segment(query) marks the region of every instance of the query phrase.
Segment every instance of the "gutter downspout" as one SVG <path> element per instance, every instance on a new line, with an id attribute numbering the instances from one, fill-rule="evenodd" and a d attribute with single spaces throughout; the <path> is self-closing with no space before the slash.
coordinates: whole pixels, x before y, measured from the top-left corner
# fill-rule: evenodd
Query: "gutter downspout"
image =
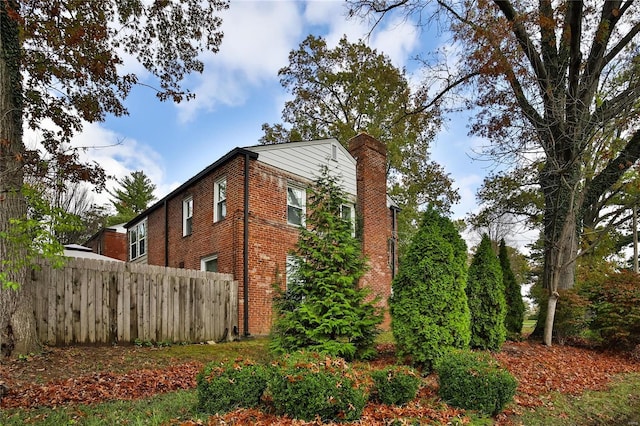
<path id="1" fill-rule="evenodd" d="M 164 204 L 164 235 L 165 239 L 164 244 L 164 267 L 168 267 L 169 252 L 168 243 L 169 238 L 168 237 L 169 225 L 168 223 L 167 200 L 165 197 Z"/>
<path id="2" fill-rule="evenodd" d="M 395 207 L 391 207 L 392 217 L 392 245 L 391 249 L 392 261 L 392 265 L 391 269 L 392 275 L 392 279 L 395 278 L 396 274 L 397 261 L 396 257 L 397 247 L 397 231 L 396 227 L 397 215 L 397 210 Z"/>
<path id="3" fill-rule="evenodd" d="M 249 329 L 249 279 L 248 275 L 249 271 L 248 262 L 249 238 L 249 154 L 245 152 L 244 169 L 244 221 L 243 244 L 243 279 L 244 301 L 244 322 L 243 326 L 244 330 L 244 336 L 250 336 Z"/>

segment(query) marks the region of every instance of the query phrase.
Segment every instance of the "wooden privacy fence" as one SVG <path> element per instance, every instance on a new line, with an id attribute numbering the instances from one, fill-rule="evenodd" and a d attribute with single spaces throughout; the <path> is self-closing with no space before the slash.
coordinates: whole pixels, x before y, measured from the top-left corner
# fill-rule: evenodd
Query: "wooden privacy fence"
<path id="1" fill-rule="evenodd" d="M 77 343 L 108 343 L 141 341 L 146 342 L 194 342 L 231 340 L 236 330 L 238 318 L 237 282 L 233 280 L 233 275 L 121 262 L 112 262 L 88 259 L 70 259 L 63 269 L 54 269 L 45 264 L 32 272 L 31 288 L 34 292 L 36 324 L 40 340 L 51 345 L 59 345 Z"/>

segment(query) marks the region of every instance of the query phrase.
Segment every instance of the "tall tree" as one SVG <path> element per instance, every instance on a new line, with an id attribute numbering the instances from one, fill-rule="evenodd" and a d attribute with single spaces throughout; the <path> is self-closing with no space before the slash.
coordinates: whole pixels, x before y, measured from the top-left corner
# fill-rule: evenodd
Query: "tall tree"
<path id="1" fill-rule="evenodd" d="M 362 41 L 351 43 L 344 36 L 335 48 L 330 49 L 323 38 L 310 35 L 289 56 L 289 65 L 279 71 L 282 86 L 293 95 L 293 99 L 286 102 L 282 114 L 283 123 L 262 126 L 265 133 L 261 143 L 273 143 L 334 137 L 344 144 L 362 130 L 386 144 L 388 152 L 388 177 L 389 191 L 403 207 L 398 220 L 401 247 L 407 246 L 413 228 L 420 218 L 418 209 L 429 203 L 447 211 L 451 205 L 460 199 L 450 179 L 441 166 L 429 159 L 429 145 L 440 123 L 438 112 L 418 110 L 424 93 L 412 93 L 404 72 L 396 68 L 386 56 L 369 47 Z"/>
<path id="2" fill-rule="evenodd" d="M 116 182 L 121 187 L 106 191 L 113 197 L 111 201 L 116 210 L 117 215 L 109 217 L 107 222 L 111 225 L 119 223 L 127 222 L 142 212 L 148 207 L 150 203 L 156 199 L 153 193 L 156 187 L 143 171 L 134 171 Z"/>
<path id="3" fill-rule="evenodd" d="M 501 265 L 492 247 L 492 242 L 488 235 L 484 234 L 470 265 L 468 275 L 466 291 L 471 317 L 471 334 L 470 347 L 486 350 L 499 350 L 506 339 L 506 332 L 505 321 L 506 311 L 505 295 Z"/>
<path id="4" fill-rule="evenodd" d="M 640 14 L 633 1 L 538 1 L 480 0 L 468 2 L 396 0 L 391 1 L 353 0 L 354 13 L 391 13 L 398 8 L 416 16 L 433 6 L 450 20 L 456 41 L 465 53 L 459 73 L 445 91 L 458 87 L 461 82 L 474 83 L 475 106 L 481 108 L 472 131 L 493 140 L 492 153 L 497 156 L 538 152 L 542 161 L 538 179 L 544 201 L 543 219 L 544 253 L 543 283 L 550 296 L 545 323 L 544 342 L 551 345 L 555 309 L 560 289 L 570 288 L 574 285 L 578 241 L 588 209 L 621 178 L 640 156 L 640 133 L 631 119 L 620 135 L 619 142 L 601 161 L 605 165 L 592 176 L 587 176 L 585 164 L 598 141 L 597 134 L 636 104 L 640 93 L 640 76 L 637 59 L 638 33 L 640 29 Z"/>
<path id="5" fill-rule="evenodd" d="M 368 289 L 359 287 L 358 282 L 366 270 L 366 260 L 362 254 L 360 243 L 353 234 L 354 224 L 341 214 L 346 198 L 337 178 L 330 173 L 326 165 L 310 190 L 310 213 L 306 218 L 306 226 L 301 227 L 298 241 L 294 250 L 296 267 L 288 271 L 287 283 L 293 284 L 275 301 L 279 312 L 273 328 L 271 347 L 277 352 L 293 352 L 302 349 L 327 353 L 349 359 L 370 359 L 375 353 L 374 344 L 378 326 L 382 320 L 380 309 L 376 306 L 377 300 L 371 300 Z"/>
<path id="6" fill-rule="evenodd" d="M 466 348 L 470 340 L 470 314 L 465 291 L 467 276 L 467 260 L 466 245 L 452 222 L 432 208 L 428 208 L 424 213 L 418 230 L 413 237 L 409 248 L 392 283 L 393 292 L 389 301 L 393 334 L 396 339 L 399 357 L 410 357 L 413 363 L 429 368 L 451 348 Z"/>
<path id="7" fill-rule="evenodd" d="M 229 6 L 227 0 L 168 0 L 148 2 L 141 0 L 95 0 L 88 2 L 66 2 L 58 0 L 0 1 L 0 118 L 0 232 L 9 230 L 15 222 L 26 220 L 27 208 L 22 189 L 25 163 L 38 163 L 37 153 L 27 152 L 22 141 L 22 125 L 41 131 L 44 148 L 51 154 L 61 155 L 64 175 L 71 181 L 87 180 L 99 186 L 104 185 L 105 174 L 97 164 L 81 164 L 78 152 L 64 153 L 62 148 L 82 127 L 83 122 L 102 121 L 109 114 L 119 116 L 128 113 L 123 103 L 133 86 L 141 82 L 136 74 L 124 72 L 123 64 L 125 55 L 138 61 L 155 80 L 157 98 L 178 101 L 193 96 L 183 88 L 184 78 L 191 72 L 201 72 L 204 67 L 198 56 L 205 50 L 216 51 L 221 42 L 220 19 L 216 14 Z M 25 247 L 15 247 L 7 238 L 0 238 L 0 256 L 3 276 L 22 285 L 18 291 L 8 289 L 3 286 L 0 290 L 0 343 L 4 354 L 37 350 L 31 291 L 26 285 L 27 266 L 12 270 L 4 262 L 19 259 Z"/>
<path id="8" fill-rule="evenodd" d="M 501 239 L 499 249 L 499 258 L 502 274 L 503 283 L 507 312 L 506 310 L 505 325 L 506 329 L 509 334 L 514 337 L 520 336 L 523 327 L 525 307 L 521 292 L 521 286 L 516 280 L 515 274 L 512 269 L 506 244 L 504 239 Z"/>

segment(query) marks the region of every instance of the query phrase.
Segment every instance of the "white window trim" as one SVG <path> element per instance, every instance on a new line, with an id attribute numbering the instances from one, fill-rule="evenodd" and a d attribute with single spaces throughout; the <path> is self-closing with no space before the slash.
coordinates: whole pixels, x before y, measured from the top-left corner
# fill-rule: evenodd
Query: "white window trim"
<path id="1" fill-rule="evenodd" d="M 226 199 L 227 201 L 226 192 L 226 187 L 227 181 L 226 176 L 215 181 L 214 186 L 214 223 L 223 220 L 226 216 Z M 218 212 L 218 204 L 223 201 L 225 202 L 225 215 L 221 217 Z M 225 187 L 225 197 L 221 200 L 219 197 L 219 188 L 221 183 L 224 183 Z"/>
<path id="2" fill-rule="evenodd" d="M 330 146 L 331 151 L 330 156 L 331 160 L 336 161 L 338 161 L 338 148 L 336 144 L 334 143 L 333 142 Z"/>
<path id="3" fill-rule="evenodd" d="M 128 229 L 128 255 L 130 260 L 134 260 L 144 256 L 147 254 L 148 248 L 146 243 L 148 239 L 147 238 L 147 218 L 137 223 L 133 226 Z M 144 235 L 142 239 L 140 236 L 139 229 L 142 225 L 145 229 Z M 131 240 L 131 235 L 134 231 L 136 235 L 136 241 L 132 243 Z M 136 257 L 132 256 L 132 248 L 135 244 L 136 250 Z M 140 253 L 141 241 L 144 241 L 143 248 L 144 246 L 144 253 Z"/>
<path id="4" fill-rule="evenodd" d="M 293 255 L 288 254 L 286 257 L 286 261 L 285 270 L 286 274 L 285 279 L 286 290 L 291 289 L 296 283 L 293 276 L 295 274 L 295 270 L 299 267 L 296 262 L 297 261 L 297 257 Z"/>
<path id="5" fill-rule="evenodd" d="M 355 207 L 353 204 L 347 203 L 343 203 L 341 206 L 340 211 L 341 219 L 343 218 L 342 213 L 342 212 L 343 207 L 348 207 L 350 210 L 350 219 L 351 227 L 352 233 L 351 231 L 352 236 L 355 236 Z"/>
<path id="6" fill-rule="evenodd" d="M 207 270 L 205 268 L 206 263 L 213 260 L 217 260 L 218 259 L 218 255 L 210 255 L 212 256 L 208 256 L 201 259 L 201 270 L 203 271 Z"/>
<path id="7" fill-rule="evenodd" d="M 182 203 L 183 217 L 182 225 L 183 229 L 183 236 L 191 235 L 193 231 L 193 209 L 194 211 L 193 202 L 193 197 L 191 196 L 184 199 Z M 190 232 L 187 232 L 187 220 L 191 217 L 191 228 Z M 192 215 L 188 216 L 188 206 L 191 202 L 191 214 Z"/>
<path id="8" fill-rule="evenodd" d="M 292 184 L 288 184 L 287 187 L 287 211 L 286 209 L 287 222 L 289 225 L 298 226 L 305 226 L 306 206 L 306 189 L 300 185 Z M 290 206 L 289 201 L 288 193 L 289 189 L 298 190 L 302 192 L 301 203 L 301 223 L 299 224 L 291 222 L 289 219 L 288 211 Z M 291 207 L 297 208 L 295 205 Z"/>

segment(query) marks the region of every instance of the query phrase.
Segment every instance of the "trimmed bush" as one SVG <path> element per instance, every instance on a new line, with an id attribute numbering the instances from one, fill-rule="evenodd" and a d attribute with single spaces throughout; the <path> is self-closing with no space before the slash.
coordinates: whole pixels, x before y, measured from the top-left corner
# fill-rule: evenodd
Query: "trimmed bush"
<path id="1" fill-rule="evenodd" d="M 424 214 L 419 228 L 412 240 L 408 251 L 403 257 L 399 271 L 392 283 L 393 293 L 389 301 L 393 334 L 397 344 L 397 353 L 400 358 L 408 358 L 414 364 L 430 370 L 434 362 L 452 348 L 467 348 L 470 338 L 470 315 L 465 291 L 467 274 L 467 258 L 466 245 L 452 222 L 430 207 Z"/>
<path id="2" fill-rule="evenodd" d="M 211 414 L 228 412 L 240 407 L 247 408 L 255 407 L 259 405 L 263 394 L 267 386 L 267 379 L 269 375 L 269 367 L 262 365 L 257 365 L 247 361 L 227 364 L 223 363 L 209 363 L 196 377 L 197 383 L 198 409 Z"/>
<path id="3" fill-rule="evenodd" d="M 355 377 L 347 363 L 343 359 L 310 353 L 298 353 L 286 357 L 278 363 L 275 372 L 269 381 L 268 391 L 275 407 L 276 413 L 307 421 L 312 421 L 318 417 L 325 422 L 355 421 L 361 417 L 367 398 L 363 389 L 355 385 L 353 378 Z"/>
<path id="4" fill-rule="evenodd" d="M 506 339 L 506 332 L 505 323 L 506 311 L 505 295 L 502 272 L 500 262 L 493 250 L 491 241 L 488 235 L 484 234 L 473 258 L 469 271 L 466 290 L 471 317 L 471 337 L 470 344 L 472 348 L 486 349 L 495 351 L 499 350 Z"/>
<path id="5" fill-rule="evenodd" d="M 407 403 L 416 397 L 421 381 L 419 375 L 411 368 L 399 367 L 388 367 L 382 370 L 373 371 L 371 374 L 374 384 L 372 392 L 372 399 L 379 402 L 389 405 L 402 405 Z"/>
<path id="6" fill-rule="evenodd" d="M 447 404 L 464 409 L 475 410 L 490 415 L 498 414 L 513 398 L 517 387 L 517 380 L 507 371 L 500 368 L 495 360 L 485 353 L 478 353 L 467 351 L 452 351 L 438 362 L 435 368 L 439 381 L 439 395 Z"/>
<path id="7" fill-rule="evenodd" d="M 505 298 L 507 309 L 505 321 L 505 325 L 509 337 L 515 340 L 521 335 L 524 319 L 525 307 L 521 292 L 521 286 L 516 280 L 515 274 L 512 270 L 507 247 L 503 238 L 501 239 L 499 249 L 499 257 L 503 280 L 505 294 Z"/>

